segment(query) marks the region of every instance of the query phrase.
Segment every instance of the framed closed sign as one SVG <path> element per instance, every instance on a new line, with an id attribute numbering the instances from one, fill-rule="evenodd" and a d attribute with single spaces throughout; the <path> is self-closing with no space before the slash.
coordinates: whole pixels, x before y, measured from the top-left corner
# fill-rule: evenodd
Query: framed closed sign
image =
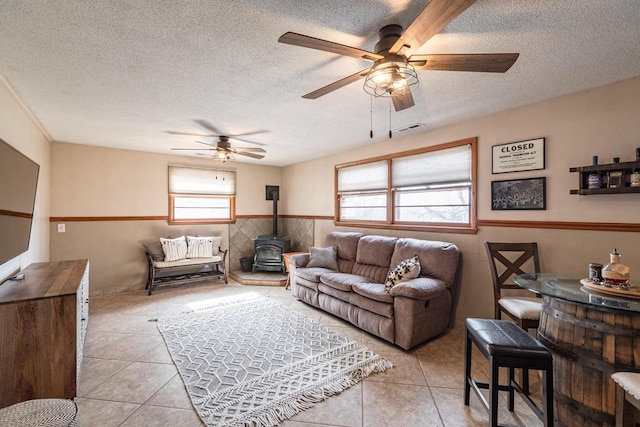
<path id="1" fill-rule="evenodd" d="M 528 140 L 509 143 L 492 146 L 492 173 L 495 174 L 545 169 L 545 138 L 537 138 Z"/>

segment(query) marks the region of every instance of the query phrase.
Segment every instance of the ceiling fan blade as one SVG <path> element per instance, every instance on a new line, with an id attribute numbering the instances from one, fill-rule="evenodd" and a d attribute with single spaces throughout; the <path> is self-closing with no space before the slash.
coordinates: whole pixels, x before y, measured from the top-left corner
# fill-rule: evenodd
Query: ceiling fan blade
<path id="1" fill-rule="evenodd" d="M 391 97 L 395 110 L 396 111 L 400 111 L 411 107 L 415 105 L 415 103 L 411 92 L 407 92 L 406 94 L 400 95 L 396 95 Z"/>
<path id="2" fill-rule="evenodd" d="M 335 82 L 309 93 L 302 96 L 303 98 L 310 99 L 315 99 L 327 94 L 338 89 L 356 81 L 366 76 L 369 71 L 369 68 L 367 68 Z"/>
<path id="3" fill-rule="evenodd" d="M 292 32 L 287 32 L 278 38 L 278 42 L 304 47 L 344 55 L 366 60 L 373 61 L 384 58 L 383 56 L 372 52 L 320 39 Z"/>
<path id="4" fill-rule="evenodd" d="M 413 51 L 418 49 L 432 37 L 440 31 L 460 14 L 472 5 L 477 0 L 432 0 L 398 39 L 390 49 L 390 53 L 396 53 L 409 57 Z"/>
<path id="5" fill-rule="evenodd" d="M 174 135 L 179 135 L 194 136 L 205 137 L 218 136 L 216 135 L 206 134 L 198 133 L 182 132 L 170 131 L 166 131 L 166 133 Z"/>
<path id="6" fill-rule="evenodd" d="M 231 150 L 235 152 L 239 150 L 239 151 L 248 152 L 253 152 L 266 153 L 266 150 L 263 149 L 258 147 L 232 147 Z"/>
<path id="7" fill-rule="evenodd" d="M 180 151 L 202 151 L 217 150 L 217 148 L 176 148 L 171 148 L 171 150 Z"/>
<path id="8" fill-rule="evenodd" d="M 231 137 L 230 139 L 244 142 L 254 144 L 260 146 L 267 146 L 267 144 L 265 143 L 258 142 L 241 138 L 235 137 Z"/>
<path id="9" fill-rule="evenodd" d="M 504 53 L 502 54 L 453 54 L 419 55 L 414 55 L 409 59 L 409 63 L 427 61 L 424 65 L 418 66 L 414 64 L 415 68 L 421 70 L 456 71 L 483 72 L 505 73 L 513 65 L 519 56 L 519 53 Z"/>
<path id="10" fill-rule="evenodd" d="M 197 123 L 208 130 L 210 130 L 215 135 L 209 135 L 212 136 L 217 136 L 224 135 L 217 128 L 207 121 L 205 120 L 200 119 L 196 119 L 193 121 Z"/>
<path id="11" fill-rule="evenodd" d="M 202 144 L 212 147 L 217 147 L 217 145 L 215 144 L 208 143 L 200 141 L 196 141 L 194 142 Z"/>
<path id="12" fill-rule="evenodd" d="M 261 159 L 265 157 L 262 155 L 256 154 L 249 152 L 240 151 L 236 151 L 235 154 L 236 154 L 253 158 L 257 159 Z"/>
<path id="13" fill-rule="evenodd" d="M 245 132 L 237 134 L 233 134 L 227 135 L 231 138 L 234 138 L 240 136 L 245 136 L 259 134 L 263 133 L 267 133 L 270 131 L 266 130 L 259 130 L 255 131 Z"/>

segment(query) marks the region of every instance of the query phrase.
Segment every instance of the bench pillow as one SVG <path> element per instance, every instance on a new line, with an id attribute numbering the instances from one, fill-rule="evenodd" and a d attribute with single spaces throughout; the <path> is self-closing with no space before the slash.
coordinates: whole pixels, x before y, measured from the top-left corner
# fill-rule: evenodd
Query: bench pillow
<path id="1" fill-rule="evenodd" d="M 187 250 L 187 243 L 185 237 L 181 235 L 181 237 L 173 239 L 164 238 L 160 238 L 160 240 L 165 257 L 164 261 L 167 262 L 175 261 L 186 258 Z"/>
<path id="2" fill-rule="evenodd" d="M 199 237 L 187 236 L 187 249 L 186 258 L 209 258 L 214 256 L 213 249 L 214 237 Z"/>
<path id="3" fill-rule="evenodd" d="M 212 244 L 212 254 L 213 256 L 217 256 L 219 254 L 222 241 L 222 237 L 220 236 L 202 236 L 198 235 L 195 237 L 202 238 L 208 238 L 213 239 Z"/>

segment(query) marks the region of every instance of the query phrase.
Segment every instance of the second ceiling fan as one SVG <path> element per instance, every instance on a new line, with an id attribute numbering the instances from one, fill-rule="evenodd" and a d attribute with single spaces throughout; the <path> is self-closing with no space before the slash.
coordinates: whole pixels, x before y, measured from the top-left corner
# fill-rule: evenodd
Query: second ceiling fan
<path id="1" fill-rule="evenodd" d="M 257 159 L 261 159 L 265 156 L 257 153 L 266 153 L 265 149 L 258 147 L 233 147 L 230 140 L 233 139 L 244 142 L 263 146 L 267 144 L 240 138 L 249 135 L 253 135 L 268 132 L 264 130 L 252 131 L 234 135 L 221 133 L 218 129 L 206 120 L 193 120 L 197 123 L 212 133 L 207 134 L 186 132 L 167 131 L 167 133 L 175 135 L 181 135 L 205 137 L 217 137 L 218 141 L 214 144 L 200 141 L 194 141 L 200 144 L 206 145 L 210 148 L 173 148 L 170 150 L 183 151 L 217 151 L 214 155 L 215 159 L 224 161 L 228 160 L 232 160 L 232 156 L 236 154 Z"/>
<path id="2" fill-rule="evenodd" d="M 412 54 L 460 14 L 473 4 L 477 0 L 432 0 L 403 33 L 400 25 L 387 25 L 380 30 L 380 39 L 372 52 L 292 32 L 285 33 L 277 40 L 280 42 L 358 58 L 373 62 L 373 66 L 369 67 L 307 94 L 302 98 L 315 99 L 365 77 L 365 91 L 374 96 L 390 97 L 397 112 L 415 105 L 411 91 L 418 83 L 416 70 L 459 71 L 505 73 L 518 59 L 519 53 L 477 54 Z"/>

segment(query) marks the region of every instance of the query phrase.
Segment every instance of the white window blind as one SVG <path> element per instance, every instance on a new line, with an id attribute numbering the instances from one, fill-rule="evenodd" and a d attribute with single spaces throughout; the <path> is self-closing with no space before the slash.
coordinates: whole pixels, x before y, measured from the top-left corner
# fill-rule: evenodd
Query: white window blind
<path id="1" fill-rule="evenodd" d="M 223 195 L 230 196 L 235 195 L 236 189 L 236 175 L 235 171 L 230 171 L 191 167 L 169 165 L 169 193 L 176 195 Z"/>
<path id="2" fill-rule="evenodd" d="M 388 165 L 386 160 L 354 166 L 350 166 L 338 169 L 338 192 L 341 193 L 359 191 L 365 191 L 386 190 L 388 183 Z"/>
<path id="3" fill-rule="evenodd" d="M 466 145 L 428 152 L 420 154 L 403 157 L 392 158 L 392 188 L 397 188 L 417 186 L 426 186 L 438 184 L 444 184 L 467 183 L 471 181 L 471 146 Z"/>

